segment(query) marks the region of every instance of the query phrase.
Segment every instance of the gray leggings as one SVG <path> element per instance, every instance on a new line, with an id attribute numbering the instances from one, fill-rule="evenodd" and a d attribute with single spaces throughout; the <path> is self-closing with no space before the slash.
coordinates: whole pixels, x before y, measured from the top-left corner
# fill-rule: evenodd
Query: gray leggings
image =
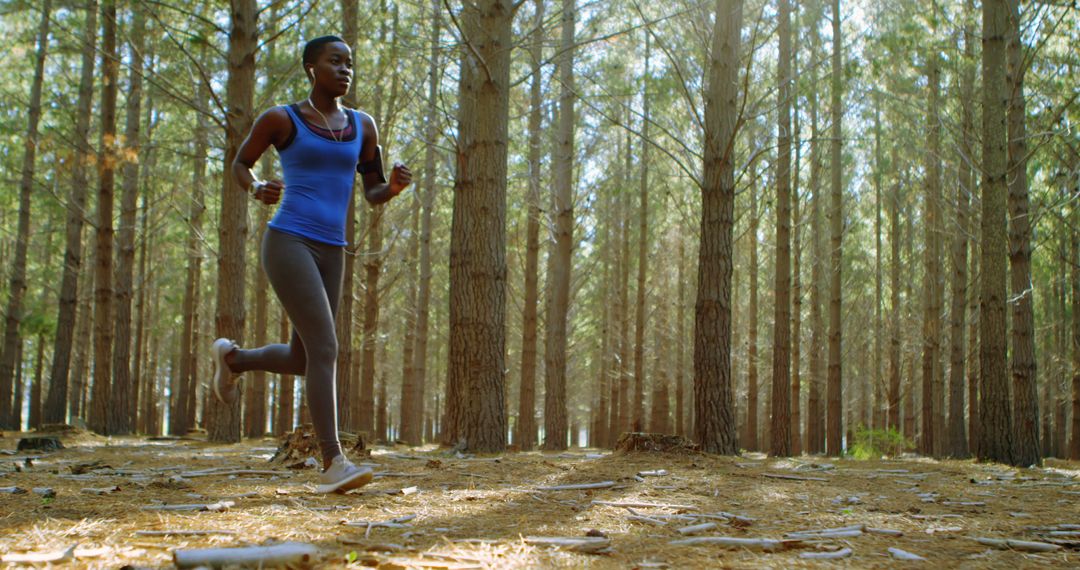
<path id="1" fill-rule="evenodd" d="M 335 317 L 340 298 L 343 274 L 344 248 L 318 242 L 299 236 L 267 228 L 262 242 L 261 258 L 264 271 L 293 326 L 290 344 L 272 344 L 253 349 L 238 349 L 233 354 L 234 360 L 229 366 L 235 373 L 259 370 L 275 373 L 305 376 L 309 409 L 324 460 L 328 461 L 342 453 L 338 436 L 336 384 L 336 363 L 338 348 L 335 326 Z"/>

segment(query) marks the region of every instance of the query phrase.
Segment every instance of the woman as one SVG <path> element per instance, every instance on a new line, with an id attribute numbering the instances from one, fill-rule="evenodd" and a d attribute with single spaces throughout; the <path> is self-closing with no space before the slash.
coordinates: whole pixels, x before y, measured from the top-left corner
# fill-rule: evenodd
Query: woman
<path id="1" fill-rule="evenodd" d="M 232 403 L 238 398 L 237 374 L 253 370 L 306 376 L 308 402 L 323 461 L 317 492 L 344 492 L 364 485 L 372 480 L 372 469 L 354 466 L 343 454 L 338 437 L 335 367 L 338 349 L 335 327 L 335 316 L 341 293 L 347 211 L 357 171 L 362 175 L 365 198 L 372 204 L 387 202 L 411 183 L 411 170 L 396 162 L 387 182 L 384 175 L 376 125 L 369 115 L 339 106 L 337 99 L 347 93 L 352 80 L 351 48 L 335 35 L 309 40 L 303 51 L 303 67 L 312 85 L 309 97 L 304 102 L 273 108 L 261 115 L 240 147 L 231 169 L 240 186 L 265 205 L 277 204 L 284 190 L 284 199 L 265 232 L 261 250 L 262 266 L 294 329 L 289 345 L 275 344 L 253 349 L 240 349 L 231 339 L 217 338 L 211 351 L 215 366 L 213 389 L 221 402 Z M 271 144 L 278 150 L 285 181 L 260 181 L 252 173 L 253 165 Z"/>

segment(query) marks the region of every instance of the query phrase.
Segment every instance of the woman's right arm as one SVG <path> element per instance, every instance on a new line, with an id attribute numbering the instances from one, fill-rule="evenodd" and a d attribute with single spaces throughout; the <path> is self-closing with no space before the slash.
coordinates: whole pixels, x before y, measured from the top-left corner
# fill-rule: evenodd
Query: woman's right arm
<path id="1" fill-rule="evenodd" d="M 251 171 L 257 161 L 271 144 L 277 146 L 284 142 L 291 132 L 291 122 L 285 110 L 281 107 L 273 107 L 257 118 L 247 138 L 243 141 L 231 166 L 233 175 L 243 190 L 248 191 L 257 178 Z M 276 179 L 264 182 L 255 192 L 254 197 L 265 204 L 270 205 L 278 202 L 284 186 L 281 181 Z"/>

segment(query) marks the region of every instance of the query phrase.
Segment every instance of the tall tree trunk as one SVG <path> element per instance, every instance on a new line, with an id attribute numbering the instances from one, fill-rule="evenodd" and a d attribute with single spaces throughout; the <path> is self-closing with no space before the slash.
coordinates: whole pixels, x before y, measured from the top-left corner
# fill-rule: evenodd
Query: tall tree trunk
<path id="1" fill-rule="evenodd" d="M 625 190 L 620 193 L 620 205 L 618 218 L 620 222 L 621 230 L 619 301 L 621 307 L 619 389 L 619 405 L 618 428 L 613 433 L 613 437 L 617 439 L 622 432 L 632 430 L 633 417 L 631 387 L 631 363 L 632 359 L 630 333 L 629 279 L 630 269 L 630 193 Z M 631 133 L 627 130 L 625 142 L 625 158 L 624 177 L 620 176 L 620 187 L 625 186 L 632 168 L 632 144 Z"/>
<path id="2" fill-rule="evenodd" d="M 90 151 L 89 132 L 94 79 L 95 51 L 97 36 L 97 0 L 88 0 L 86 10 L 87 17 L 84 27 L 78 100 L 76 105 L 75 156 L 73 160 L 71 194 L 67 204 L 66 239 L 63 274 L 59 296 L 57 324 L 48 394 L 43 412 L 43 423 L 64 423 L 68 413 L 68 377 L 75 331 L 79 274 L 82 263 L 82 231 L 88 184 L 85 165 Z"/>
<path id="3" fill-rule="evenodd" d="M 81 269 L 81 284 L 77 298 L 79 306 L 77 322 L 78 329 L 76 333 L 75 356 L 70 379 L 72 393 L 71 406 L 69 414 L 73 422 L 77 417 L 84 427 L 87 414 L 86 406 L 89 389 L 88 381 L 93 319 L 93 307 L 92 298 L 94 287 L 94 251 L 90 249 L 90 256 L 87 263 Z M 92 228 L 88 228 L 83 239 L 88 240 Z"/>
<path id="4" fill-rule="evenodd" d="M 365 292 L 363 310 L 363 329 L 360 380 L 359 409 L 353 420 L 358 430 L 374 437 L 375 433 L 375 397 L 376 353 L 379 330 L 378 324 L 380 307 L 379 302 L 379 282 L 382 271 L 383 258 L 382 247 L 382 218 L 385 211 L 383 204 L 372 207 L 369 218 L 367 253 L 363 264 L 365 272 Z"/>
<path id="5" fill-rule="evenodd" d="M 841 18 L 838 0 L 832 0 L 832 71 L 831 104 L 832 131 L 831 136 L 831 206 L 829 214 L 830 228 L 830 288 L 827 402 L 827 429 L 826 440 L 828 456 L 840 456 L 843 450 L 841 438 L 843 433 L 842 402 L 842 364 L 841 297 L 842 237 L 843 226 L 842 211 L 843 178 L 842 165 L 842 53 Z"/>
<path id="6" fill-rule="evenodd" d="M 561 20 L 561 47 L 556 63 L 561 84 L 556 148 L 553 160 L 553 195 L 554 239 L 549 287 L 550 293 L 546 323 L 545 356 L 545 394 L 544 417 L 545 437 L 543 448 L 550 450 L 562 450 L 567 448 L 568 425 L 566 391 L 567 314 L 569 309 L 572 261 L 574 214 L 573 206 L 574 194 L 574 80 L 573 71 L 576 13 L 576 0 L 563 0 Z"/>
<path id="7" fill-rule="evenodd" d="M 469 42 L 461 61 L 457 159 L 450 251 L 450 314 L 447 419 L 443 438 L 475 451 L 501 451 L 505 446 L 505 285 L 506 269 L 505 234 L 511 29 L 517 5 L 509 0 L 481 0 L 466 4 L 461 13 L 462 32 Z"/>
<path id="8" fill-rule="evenodd" d="M 345 233 L 348 244 L 344 262 L 341 295 L 335 321 L 335 331 L 339 346 L 335 371 L 335 377 L 337 396 L 338 424 L 354 430 L 357 419 L 353 417 L 353 404 L 355 397 L 352 390 L 354 382 L 351 363 L 354 352 L 353 346 L 355 270 L 356 254 L 361 249 L 357 243 L 356 229 L 357 225 L 357 198 L 355 191 L 348 202 L 346 218 Z M 358 49 L 358 0 L 340 0 L 342 19 L 342 37 L 355 55 Z M 358 80 L 350 84 L 349 92 L 343 97 L 344 103 L 347 107 L 357 108 L 356 91 Z"/>
<path id="9" fill-rule="evenodd" d="M 5 322 L 3 345 L 0 349 L 0 429 L 12 429 L 21 410 L 11 410 L 12 378 L 16 365 L 15 352 L 21 341 L 19 330 L 22 319 L 22 302 L 26 289 L 26 270 L 34 171 L 38 139 L 38 126 L 41 115 L 41 101 L 44 67 L 48 46 L 49 23 L 51 15 L 51 0 L 45 0 L 40 7 L 42 15 L 39 24 L 34 69 L 28 113 L 27 126 L 20 180 L 18 222 L 13 265 L 11 271 Z"/>
<path id="10" fill-rule="evenodd" d="M 638 259 L 635 316 L 634 375 L 633 431 L 642 431 L 644 427 L 644 413 L 645 375 L 644 364 L 646 316 L 645 306 L 646 293 L 647 254 L 649 247 L 649 225 L 648 221 L 649 199 L 649 128 L 651 119 L 650 114 L 649 80 L 650 66 L 651 36 L 646 33 L 645 64 L 643 78 L 643 107 L 640 190 L 640 205 L 638 223 Z"/>
<path id="11" fill-rule="evenodd" d="M 874 381 L 874 414 L 873 427 L 880 430 L 886 427 L 885 417 L 886 403 L 883 397 L 884 378 L 882 360 L 882 339 L 884 327 L 883 316 L 883 261 L 882 232 L 882 177 L 885 166 L 881 153 L 881 122 L 880 117 L 881 93 L 876 91 L 874 95 L 874 178 L 875 210 L 874 230 L 875 234 L 875 300 L 874 309 L 875 313 L 873 383 Z"/>
<path id="12" fill-rule="evenodd" d="M 1072 384 L 1071 419 L 1071 438 L 1069 452 L 1069 458 L 1073 460 L 1080 460 L 1080 232 L 1072 231 L 1071 240 L 1070 262 L 1071 268 L 1072 344 Z M 1080 221 L 1080 208 L 1074 199 L 1072 210 L 1072 224 L 1075 228 Z M 1080 186 L 1074 192 L 1080 195 Z"/>
<path id="13" fill-rule="evenodd" d="M 1069 289 L 1066 277 L 1060 285 L 1057 297 L 1061 318 L 1057 326 L 1058 330 L 1058 352 L 1060 356 L 1060 375 L 1054 381 L 1056 396 L 1053 400 L 1054 404 L 1054 456 L 1058 458 L 1068 458 L 1067 420 L 1066 415 L 1069 396 L 1068 381 L 1070 376 L 1069 339 L 1069 323 L 1065 318 L 1067 311 L 1068 304 L 1066 291 Z M 1069 244 L 1062 240 L 1062 252 L 1069 252 Z"/>
<path id="14" fill-rule="evenodd" d="M 743 435 L 743 448 L 755 451 L 759 449 L 759 421 L 758 417 L 759 401 L 758 368 L 758 316 L 759 312 L 758 267 L 758 237 L 759 217 L 755 166 L 757 161 L 752 158 L 750 162 L 750 220 L 748 241 L 749 253 L 749 282 L 747 372 L 747 407 Z M 755 145 L 752 152 L 755 156 L 758 152 Z"/>
<path id="15" fill-rule="evenodd" d="M 778 159 L 776 165 L 777 197 L 776 217 L 776 234 L 777 238 L 774 280 L 774 315 L 770 455 L 783 457 L 791 455 L 791 175 L 791 58 L 790 4 L 788 0 L 779 0 L 779 57 L 777 69 L 778 99 Z"/>
<path id="16" fill-rule="evenodd" d="M 685 332 L 684 328 L 685 318 L 686 287 L 685 274 L 686 259 L 685 250 L 685 240 L 680 234 L 678 249 L 678 295 L 676 307 L 676 322 L 673 330 L 676 337 L 676 347 L 675 384 L 676 388 L 675 435 L 684 436 L 688 433 L 685 409 L 686 404 L 685 383 Z"/>
<path id="17" fill-rule="evenodd" d="M 295 385 L 294 377 L 290 375 L 280 375 L 278 379 L 279 391 L 277 403 L 275 426 L 276 435 L 281 435 L 292 431 L 295 408 L 295 395 L 294 391 Z M 279 318 L 279 327 L 278 338 L 283 342 L 287 342 L 291 334 L 288 318 L 282 308 Z"/>
<path id="18" fill-rule="evenodd" d="M 823 134 L 818 121 L 818 77 L 820 36 L 818 31 L 824 4 L 816 0 L 813 4 L 813 10 L 809 26 L 810 62 L 808 66 L 810 73 L 810 85 L 808 100 L 811 128 L 811 165 L 809 185 L 812 196 L 811 227 L 811 250 L 810 317 L 811 337 L 808 367 L 809 381 L 806 421 L 806 453 L 823 453 L 825 448 L 824 413 L 822 405 L 824 382 L 822 367 L 822 357 L 825 353 L 824 341 L 825 337 L 824 320 L 822 316 L 825 254 L 824 245 L 824 197 L 821 185 L 821 173 L 823 161 Z"/>
<path id="19" fill-rule="evenodd" d="M 134 431 L 137 414 L 137 402 L 138 384 L 133 382 L 131 374 L 131 348 L 132 304 L 135 258 L 135 228 L 140 171 L 138 161 L 129 160 L 123 165 L 116 275 L 116 287 L 115 344 L 112 363 L 113 381 L 109 421 L 111 434 L 125 435 Z M 138 156 L 140 148 L 142 81 L 144 49 L 144 28 L 145 16 L 143 10 L 133 10 L 129 42 L 130 63 L 129 88 L 125 119 L 125 142 L 128 155 Z"/>
<path id="20" fill-rule="evenodd" d="M 982 248 L 980 310 L 980 361 L 982 388 L 980 392 L 980 442 L 978 448 L 978 459 L 1014 464 L 1013 424 L 1006 363 L 1007 338 L 1006 321 L 1006 187 L 1006 103 L 1008 98 L 1005 73 L 1008 8 L 1006 0 L 983 0 L 983 49 L 982 53 L 983 99 L 983 121 Z"/>
<path id="21" fill-rule="evenodd" d="M 791 170 L 792 186 L 791 194 L 792 198 L 792 284 L 791 301 L 792 305 L 791 328 L 791 385 L 790 406 L 791 410 L 790 433 L 791 454 L 796 456 L 801 455 L 803 450 L 801 430 L 801 342 L 803 293 L 801 275 L 802 241 L 802 222 L 800 201 L 801 125 L 799 103 L 799 72 L 798 59 L 800 31 L 799 6 L 797 0 L 793 6 L 795 14 L 794 29 L 792 36 L 791 57 L 792 67 L 791 74 L 792 132 L 794 160 Z"/>
<path id="22" fill-rule="evenodd" d="M 649 429 L 653 433 L 671 433 L 670 426 L 670 393 L 668 367 L 665 356 L 669 354 L 667 313 L 669 301 L 658 294 L 655 298 L 656 321 L 653 330 L 653 387 L 651 399 Z M 654 275 L 654 291 L 668 291 L 670 287 L 663 274 L 658 273 Z"/>
<path id="23" fill-rule="evenodd" d="M 534 30 L 530 45 L 530 62 L 531 68 L 528 152 L 529 174 L 527 193 L 526 248 L 521 360 L 518 415 L 514 440 L 522 451 L 532 450 L 536 443 L 535 392 L 537 345 L 538 262 L 539 250 L 541 163 L 542 87 L 541 65 L 543 41 L 544 0 L 535 0 Z"/>
<path id="24" fill-rule="evenodd" d="M 888 428 L 899 431 L 901 427 L 901 370 L 902 366 L 901 351 L 902 342 L 900 325 L 904 312 L 901 306 L 901 244 L 903 240 L 903 229 L 900 222 L 901 183 L 895 181 L 891 190 L 889 216 L 889 236 L 891 253 L 890 260 L 890 319 L 889 330 L 890 340 L 889 355 Z M 890 153 L 890 164 L 896 165 L 897 155 L 895 144 Z"/>
<path id="25" fill-rule="evenodd" d="M 194 153 L 192 165 L 192 178 L 191 195 L 188 213 L 187 260 L 184 295 L 182 303 L 183 322 L 180 343 L 178 393 L 175 397 L 175 405 L 170 416 L 170 434 L 183 435 L 194 426 L 197 365 L 194 346 L 197 340 L 195 324 L 199 305 L 203 255 L 202 247 L 204 202 L 208 137 L 208 122 L 205 114 L 199 113 L 194 126 Z M 199 105 L 205 104 L 209 96 L 205 82 L 200 81 L 197 89 Z M 205 61 L 206 48 L 200 47 L 199 59 Z"/>
<path id="26" fill-rule="evenodd" d="M 113 258 L 114 236 L 113 219 L 116 159 L 119 155 L 116 151 L 116 110 L 119 70 L 119 59 L 116 47 L 116 0 L 106 0 L 102 7 L 102 40 L 101 63 L 103 78 L 99 154 L 97 163 L 99 178 L 98 182 L 96 238 L 93 352 L 93 389 L 88 421 L 89 428 L 98 433 L 112 433 L 109 411 L 114 394 L 112 390 L 112 357 L 114 336 L 113 283 Z"/>
<path id="27" fill-rule="evenodd" d="M 225 174 L 224 178 L 219 229 L 219 249 L 215 322 L 216 335 L 242 343 L 245 326 L 245 287 L 246 259 L 244 249 L 249 231 L 247 220 L 249 198 L 231 175 Z M 241 143 L 249 131 L 253 120 L 253 102 L 255 78 L 254 55 L 257 47 L 258 13 L 255 0 L 231 0 L 231 27 L 229 37 L 227 90 L 226 145 L 224 156 L 224 172 L 228 173 Z M 216 442 L 235 442 L 240 440 L 240 400 L 226 406 L 214 398 L 207 398 L 209 415 L 206 421 L 209 440 Z"/>
<path id="28" fill-rule="evenodd" d="M 734 217 L 734 153 L 737 119 L 740 37 L 743 4 L 741 0 L 717 0 L 705 103 L 704 160 L 697 302 L 695 309 L 694 370 L 695 411 L 694 438 L 706 453 L 737 454 L 736 426 L 731 371 L 731 284 L 733 253 L 732 248 Z"/>
<path id="29" fill-rule="evenodd" d="M 36 341 L 36 350 L 35 367 L 31 395 L 28 423 L 29 430 L 36 430 L 41 426 L 42 406 L 42 387 L 44 368 L 45 345 L 46 341 L 44 332 L 39 332 Z M 53 228 L 52 216 L 48 215 L 45 228 L 46 237 L 44 251 L 45 258 L 43 275 L 52 276 L 52 262 L 54 257 L 52 252 Z M 48 300 L 49 288 L 43 286 L 40 291 L 39 305 L 44 308 Z M 58 184 L 54 176 L 54 190 Z"/>
<path id="30" fill-rule="evenodd" d="M 1007 164 L 1006 173 L 1008 189 L 1009 272 L 1013 310 L 1012 321 L 1012 361 L 1014 438 L 1013 464 L 1019 466 L 1041 465 L 1042 456 L 1039 438 L 1039 414 L 1034 329 L 1034 289 L 1031 279 L 1031 225 L 1027 171 L 1027 152 L 1025 118 L 1024 77 L 1026 71 L 1022 47 L 1020 0 L 1008 0 L 1009 13 L 1006 81 L 1008 86 L 1007 127 Z"/>
<path id="31" fill-rule="evenodd" d="M 959 229 L 954 237 L 952 258 L 953 268 L 950 343 L 950 369 L 948 454 L 955 458 L 965 458 L 969 456 L 968 437 L 965 421 L 966 348 L 964 339 L 967 317 L 968 292 L 967 285 L 969 196 L 974 195 L 973 145 L 974 123 L 971 101 L 974 88 L 974 53 L 971 19 L 973 15 L 973 2 L 969 0 L 964 4 L 963 27 L 964 54 L 961 61 L 960 84 L 961 126 L 959 156 L 957 162 L 959 170 L 959 182 L 956 199 L 956 225 Z"/>
<path id="32" fill-rule="evenodd" d="M 920 451 L 927 456 L 939 456 L 941 435 L 938 430 L 937 418 L 940 407 L 942 394 L 937 383 L 940 364 L 941 308 L 939 292 L 941 288 L 941 256 L 940 237 L 941 233 L 940 208 L 941 195 L 940 124 L 938 116 L 940 89 L 940 74 L 936 42 L 933 36 L 926 58 L 927 94 L 927 145 L 925 154 L 926 190 L 924 205 L 924 233 L 925 287 L 923 328 L 922 377 L 922 435 L 920 441 Z M 934 8 L 932 19 L 938 16 Z"/>
<path id="33" fill-rule="evenodd" d="M 147 247 L 150 240 L 148 229 L 149 222 L 148 209 L 148 191 L 144 191 L 141 198 L 140 215 L 141 238 L 139 242 L 138 277 L 139 286 L 136 297 L 136 309 L 135 352 L 133 372 L 133 379 L 141 385 L 140 392 L 141 409 L 137 428 L 140 433 L 146 434 L 150 433 L 148 419 L 156 396 L 152 388 L 156 383 L 156 379 L 153 374 L 146 373 L 148 369 L 144 364 L 144 359 L 146 355 L 147 323 L 146 299 L 149 286 L 147 276 Z M 189 318 L 184 314 L 185 321 Z"/>
<path id="34" fill-rule="evenodd" d="M 968 289 L 968 313 L 970 317 L 968 327 L 967 367 L 968 373 L 968 446 L 970 455 L 978 457 L 979 430 L 981 423 L 979 416 L 981 406 L 979 397 L 981 368 L 979 364 L 980 354 L 979 342 L 980 326 L 979 308 L 980 302 L 980 285 L 977 281 L 979 275 L 978 266 L 980 257 L 977 253 L 979 230 L 981 223 L 979 217 L 979 195 L 976 191 L 977 181 L 974 177 L 971 183 L 972 190 L 967 231 L 969 238 L 971 252 L 970 257 Z M 971 162 L 973 171 L 978 163 L 975 156 L 975 139 L 973 126 L 971 141 Z"/>
<path id="35" fill-rule="evenodd" d="M 415 436 L 403 433 L 402 437 L 408 443 L 412 441 L 420 442 L 423 436 L 427 367 L 430 301 L 431 263 L 430 245 L 431 237 L 432 210 L 434 206 L 435 186 L 437 175 L 435 158 L 436 140 L 439 130 L 437 101 L 441 68 L 439 64 L 441 53 L 439 46 L 442 8 L 439 0 L 432 0 L 433 23 L 432 28 L 426 126 L 426 139 L 422 207 L 419 242 L 419 280 L 417 296 L 417 313 L 413 371 L 416 394 L 411 407 L 409 420 L 402 416 L 402 425 L 415 429 Z"/>

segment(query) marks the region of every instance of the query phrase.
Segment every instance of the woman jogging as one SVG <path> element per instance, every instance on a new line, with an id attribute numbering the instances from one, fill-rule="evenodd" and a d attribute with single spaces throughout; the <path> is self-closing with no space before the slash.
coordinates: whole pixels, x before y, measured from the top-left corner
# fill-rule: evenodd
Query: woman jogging
<path id="1" fill-rule="evenodd" d="M 377 131 L 373 119 L 367 114 L 340 106 L 337 99 L 347 93 L 353 77 L 350 48 L 337 36 L 323 36 L 306 43 L 301 61 L 312 88 L 306 101 L 270 109 L 257 119 L 232 165 L 232 173 L 253 198 L 268 206 L 282 202 L 265 232 L 261 248 L 261 264 L 294 329 L 289 344 L 274 344 L 252 349 L 241 349 L 230 339 L 218 338 L 213 345 L 215 396 L 228 404 L 238 399 L 237 374 L 253 370 L 305 376 L 308 402 L 323 461 L 317 492 L 343 492 L 367 484 L 373 477 L 371 469 L 354 466 L 343 454 L 338 436 L 335 368 L 338 348 L 334 322 L 342 286 L 346 218 L 357 172 L 361 173 L 365 198 L 372 204 L 387 202 L 411 183 L 411 171 L 403 164 L 395 164 L 388 181 L 384 175 Z M 284 180 L 259 181 L 250 170 L 270 144 L 279 154 Z"/>

